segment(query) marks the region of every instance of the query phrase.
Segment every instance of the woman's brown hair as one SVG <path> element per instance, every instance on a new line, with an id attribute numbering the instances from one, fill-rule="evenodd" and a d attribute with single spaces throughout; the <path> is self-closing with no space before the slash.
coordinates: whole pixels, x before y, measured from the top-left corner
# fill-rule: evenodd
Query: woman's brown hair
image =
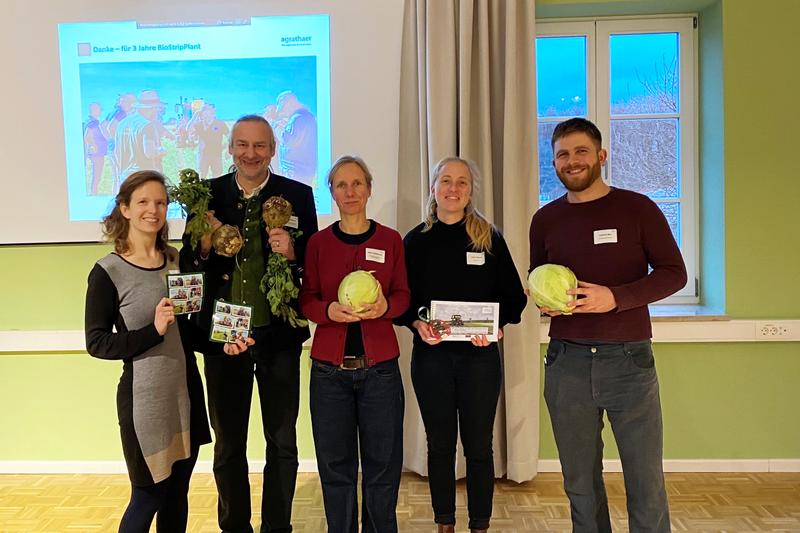
<path id="1" fill-rule="evenodd" d="M 146 183 L 152 181 L 158 182 L 167 190 L 166 180 L 162 173 L 152 170 L 143 170 L 135 172 L 128 176 L 122 184 L 116 197 L 113 209 L 102 221 L 102 229 L 106 241 L 113 242 L 115 251 L 119 254 L 123 254 L 129 251 L 130 247 L 128 240 L 129 220 L 122 215 L 121 206 L 129 206 L 133 192 Z M 168 225 L 165 221 L 164 226 L 157 236 L 156 241 L 156 248 L 160 251 L 165 251 L 167 247 L 168 235 Z"/>

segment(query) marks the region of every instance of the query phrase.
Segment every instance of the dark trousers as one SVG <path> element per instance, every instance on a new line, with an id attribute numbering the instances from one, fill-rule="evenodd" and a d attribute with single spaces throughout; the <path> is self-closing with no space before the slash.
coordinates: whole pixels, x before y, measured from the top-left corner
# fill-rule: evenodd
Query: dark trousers
<path id="1" fill-rule="evenodd" d="M 264 432 L 266 439 L 266 465 L 264 469 L 260 532 L 291 531 L 291 513 L 298 466 L 298 457 L 295 428 L 299 407 L 299 361 L 301 346 L 281 351 L 270 351 L 256 329 L 253 334 L 257 344 L 240 356 L 205 356 L 205 374 L 207 383 L 210 421 L 215 434 L 213 470 L 218 491 L 218 519 L 220 528 L 226 533 L 252 533 L 250 493 L 246 447 L 254 376 L 257 384 Z"/>
<path id="2" fill-rule="evenodd" d="M 188 492 L 191 475 L 197 459 L 197 449 L 189 458 L 175 462 L 169 477 L 161 482 L 147 486 L 132 486 L 131 499 L 121 520 L 119 528 L 119 533 L 145 533 L 149 532 L 153 518 L 157 515 L 156 524 L 158 533 L 178 533 L 186 531 L 188 512 Z"/>
<path id="3" fill-rule="evenodd" d="M 414 348 L 411 366 L 412 380 L 426 432 L 428 449 L 428 474 L 435 522 L 439 524 L 455 524 L 455 466 L 457 437 L 460 432 L 466 463 L 469 528 L 488 529 L 491 516 L 494 484 L 494 472 L 492 442 L 494 422 L 502 379 L 499 350 L 496 343 L 480 350 L 464 349 L 454 342 L 452 346 L 442 347 L 433 350 Z"/>
<path id="4" fill-rule="evenodd" d="M 328 529 L 332 533 L 358 533 L 357 489 L 359 452 L 362 472 L 362 533 L 397 533 L 396 508 L 402 468 L 404 397 L 402 381 L 397 359 L 376 364 L 368 369 L 348 370 L 315 361 L 311 364 L 310 405 L 313 432 Z"/>
<path id="5" fill-rule="evenodd" d="M 618 447 L 624 473 L 630 532 L 670 532 L 669 516 L 662 464 L 663 450 L 663 434 L 659 390 L 651 343 L 647 341 L 620 344 L 591 346 L 556 340 L 551 340 L 547 350 L 544 395 L 549 411 L 564 478 L 564 487 L 570 501 L 574 533 L 611 532 L 607 499 L 602 476 L 603 442 L 601 436 L 603 413 L 607 413 Z"/>

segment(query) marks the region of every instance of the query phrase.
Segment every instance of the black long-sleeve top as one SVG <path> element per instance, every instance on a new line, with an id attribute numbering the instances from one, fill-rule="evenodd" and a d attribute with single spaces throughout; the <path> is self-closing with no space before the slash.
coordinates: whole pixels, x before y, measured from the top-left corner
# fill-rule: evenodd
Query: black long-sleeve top
<path id="1" fill-rule="evenodd" d="M 527 301 L 520 278 L 502 234 L 493 229 L 491 251 L 484 253 L 484 263 L 480 265 L 467 264 L 467 253 L 474 251 L 463 221 L 449 225 L 437 220 L 429 231 L 423 233 L 424 223 L 411 230 L 404 239 L 408 280 L 411 293 L 411 301 L 408 311 L 396 322 L 410 328 L 414 334 L 414 348 L 439 349 L 446 343 L 430 346 L 422 340 L 412 324 L 418 317 L 419 307 L 430 307 L 432 300 L 490 302 L 499 302 L 499 327 L 519 322 Z M 466 342 L 462 342 L 465 349 L 481 349 Z"/>

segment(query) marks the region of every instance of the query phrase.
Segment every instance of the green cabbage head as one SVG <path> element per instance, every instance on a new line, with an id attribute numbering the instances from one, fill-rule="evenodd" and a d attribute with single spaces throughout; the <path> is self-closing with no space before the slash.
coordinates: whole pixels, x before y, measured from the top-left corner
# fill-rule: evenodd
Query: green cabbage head
<path id="1" fill-rule="evenodd" d="M 528 275 L 528 285 L 532 296 L 537 306 L 544 307 L 559 311 L 565 314 L 571 314 L 568 305 L 575 297 L 566 293 L 567 289 L 577 288 L 577 279 L 572 270 L 565 266 L 553 264 L 545 264 L 537 267 Z"/>
<path id="2" fill-rule="evenodd" d="M 361 312 L 365 310 L 363 305 L 375 303 L 378 299 L 380 287 L 378 282 L 371 272 L 362 270 L 357 270 L 344 277 L 339 286 L 338 293 L 338 299 L 339 303 L 352 307 L 355 312 Z"/>

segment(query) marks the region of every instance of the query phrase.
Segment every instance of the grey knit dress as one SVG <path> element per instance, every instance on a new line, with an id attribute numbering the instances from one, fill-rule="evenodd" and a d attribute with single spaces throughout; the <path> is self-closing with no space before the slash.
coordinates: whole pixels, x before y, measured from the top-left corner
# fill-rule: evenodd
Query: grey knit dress
<path id="1" fill-rule="evenodd" d="M 202 388 L 193 353 L 185 349 L 181 328 L 189 324 L 184 322 L 172 324 L 162 338 L 153 324 L 155 308 L 161 298 L 167 295 L 166 274 L 177 269 L 177 252 L 169 247 L 163 266 L 152 269 L 139 267 L 112 253 L 97 262 L 89 275 L 86 306 L 86 336 L 88 353 L 100 359 L 123 359 L 123 372 L 117 390 L 117 407 L 123 450 L 131 480 L 134 485 L 147 485 L 161 481 L 169 477 L 173 463 L 190 456 L 194 448 L 210 440 L 205 412 Z"/>

